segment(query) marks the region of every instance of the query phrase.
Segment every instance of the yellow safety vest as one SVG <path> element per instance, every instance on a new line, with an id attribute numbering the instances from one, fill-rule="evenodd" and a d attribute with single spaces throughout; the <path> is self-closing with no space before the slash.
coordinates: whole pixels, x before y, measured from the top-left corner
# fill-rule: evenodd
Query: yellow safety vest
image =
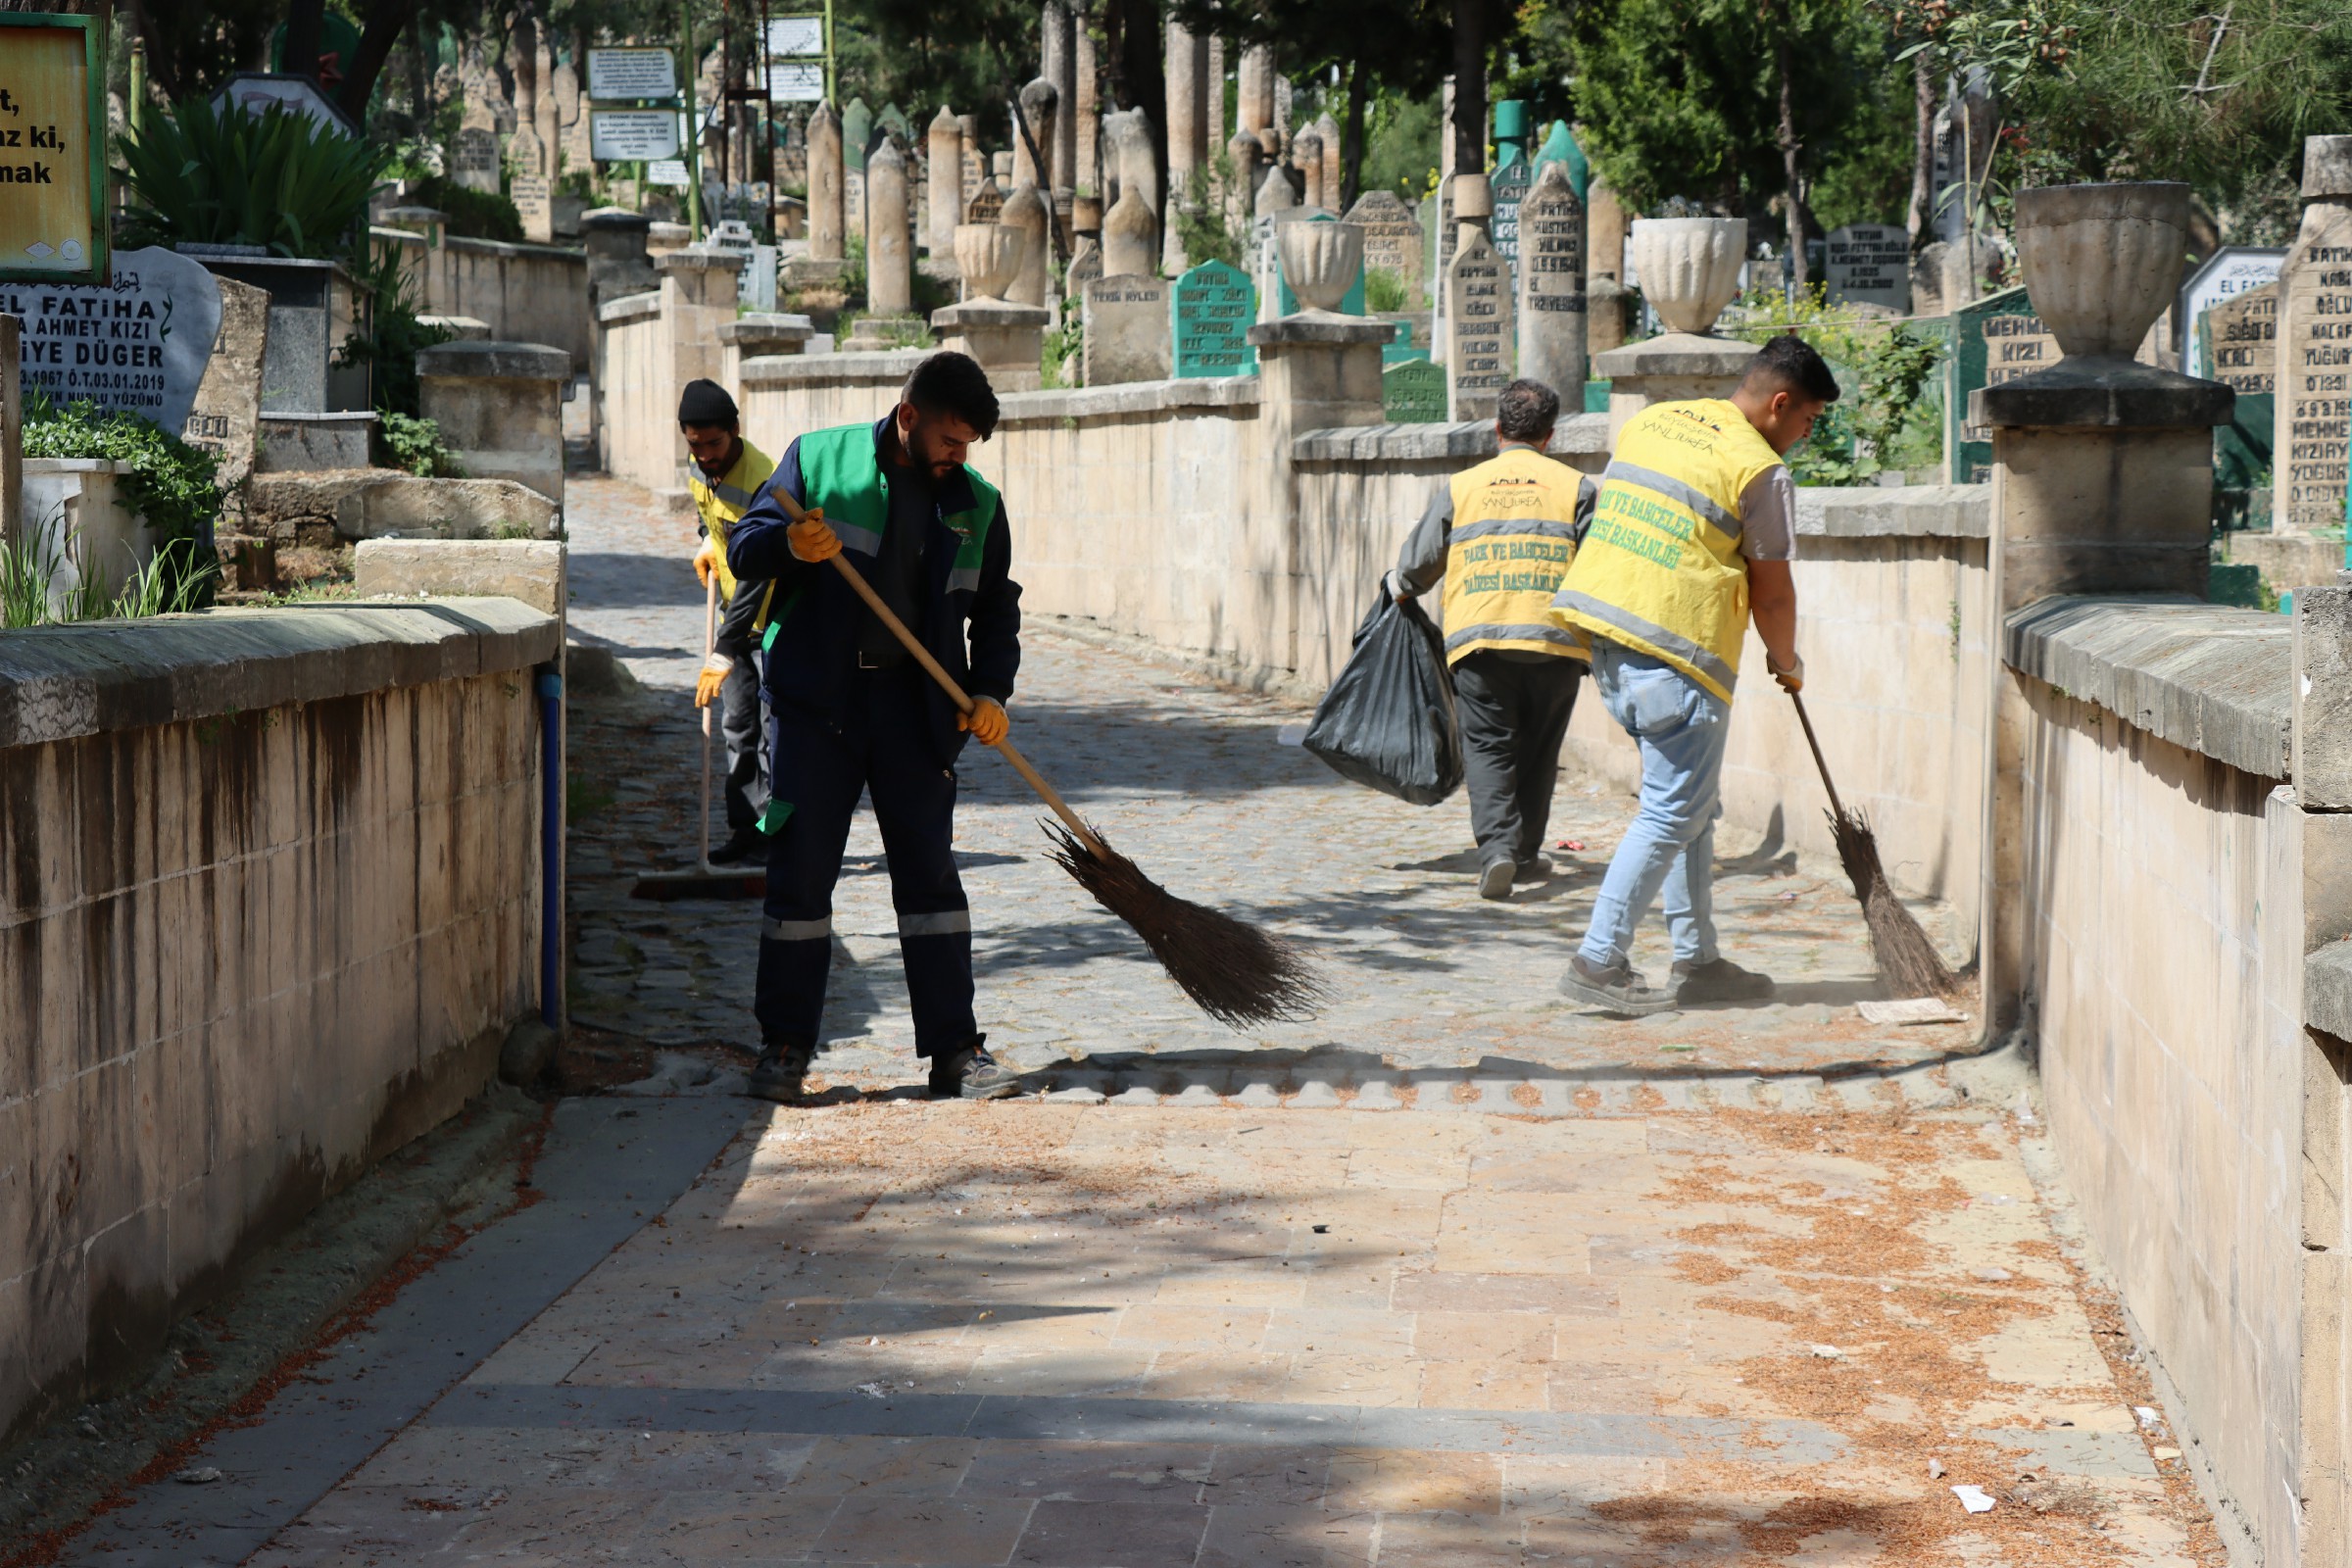
<path id="1" fill-rule="evenodd" d="M 709 480 L 698 465 L 688 463 L 689 490 L 703 524 L 716 547 L 719 595 L 722 605 L 731 600 L 737 584 L 725 558 L 730 526 L 750 508 L 760 489 L 774 472 L 775 464 L 746 438 L 737 461 L 717 481 Z"/>
<path id="2" fill-rule="evenodd" d="M 1547 612 L 1576 552 L 1573 529 L 1582 479 L 1578 472 L 1533 449 L 1511 448 L 1450 479 L 1453 514 L 1447 542 L 1443 598 L 1443 628 L 1448 664 L 1480 650 L 1500 649 L 1590 659 L 1582 637 L 1552 620 Z"/>
<path id="3" fill-rule="evenodd" d="M 1550 611 L 1557 622 L 1658 658 L 1729 702 L 1736 679 L 1748 614 L 1747 560 L 1740 553 L 1740 499 L 1750 483 L 1783 460 L 1729 400 L 1700 400 L 1651 406 L 1627 422 L 1605 470 L 1592 523 Z"/>

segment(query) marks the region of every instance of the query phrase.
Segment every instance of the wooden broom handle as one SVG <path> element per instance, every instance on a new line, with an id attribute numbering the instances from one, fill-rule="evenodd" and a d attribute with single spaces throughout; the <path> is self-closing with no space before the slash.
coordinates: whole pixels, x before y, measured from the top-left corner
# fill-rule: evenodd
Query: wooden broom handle
<path id="1" fill-rule="evenodd" d="M 1836 815 L 1843 818 L 1842 807 L 1828 768 L 1804 704 L 1797 692 L 1789 692 L 1790 696 Z"/>
<path id="2" fill-rule="evenodd" d="M 887 605 L 863 576 L 838 552 L 828 559 L 867 608 L 949 696 L 961 713 L 970 714 L 975 703 Z M 1099 858 L 1108 859 L 1108 852 L 1094 832 L 1010 742 L 1008 736 L 995 747 L 1074 835 Z M 770 492 L 796 523 L 808 520 L 807 512 L 779 486 L 771 486 Z"/>

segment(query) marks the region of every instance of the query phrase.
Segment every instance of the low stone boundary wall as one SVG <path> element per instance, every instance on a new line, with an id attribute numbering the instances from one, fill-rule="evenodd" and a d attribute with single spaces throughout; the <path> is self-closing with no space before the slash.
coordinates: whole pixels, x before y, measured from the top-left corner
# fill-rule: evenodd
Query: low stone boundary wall
<path id="1" fill-rule="evenodd" d="M 378 606 L 335 605 L 39 629 L 0 635 L 0 1433 L 117 1384 L 244 1253 L 386 1153 L 448 1116 L 488 1080 L 508 1026 L 540 1006 L 542 751 L 533 667 L 559 656 L 558 620 L 513 600 L 489 598 Z"/>
<path id="2" fill-rule="evenodd" d="M 546 344 L 565 351 L 575 373 L 588 373 L 593 362 L 595 318 L 590 306 L 587 257 L 584 250 L 443 235 L 438 246 L 429 246 L 423 233 L 380 226 L 370 230 L 375 243 L 399 248 L 403 268 L 418 288 L 420 315 L 473 318 L 487 324 L 491 339 Z"/>

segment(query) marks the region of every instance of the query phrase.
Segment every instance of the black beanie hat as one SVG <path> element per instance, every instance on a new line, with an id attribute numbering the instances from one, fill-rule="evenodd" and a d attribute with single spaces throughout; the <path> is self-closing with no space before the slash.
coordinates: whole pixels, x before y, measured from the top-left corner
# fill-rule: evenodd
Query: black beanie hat
<path id="1" fill-rule="evenodd" d="M 681 395 L 677 418 L 681 426 L 734 426 L 738 420 L 737 406 L 725 389 L 708 378 L 697 378 L 686 385 Z"/>

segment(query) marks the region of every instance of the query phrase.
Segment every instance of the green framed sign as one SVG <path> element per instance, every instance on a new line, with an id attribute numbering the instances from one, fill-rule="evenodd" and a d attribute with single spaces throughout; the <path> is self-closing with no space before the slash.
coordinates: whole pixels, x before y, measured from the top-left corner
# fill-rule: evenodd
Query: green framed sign
<path id="1" fill-rule="evenodd" d="M 1992 458 L 1990 430 L 1969 423 L 1970 393 L 2050 368 L 2063 357 L 2055 336 L 2034 311 L 2026 289 L 2018 285 L 1960 307 L 1951 313 L 1952 350 L 1946 364 L 1946 446 L 1952 483 L 1977 483 L 1988 481 Z"/>
<path id="2" fill-rule="evenodd" d="M 107 124 L 101 37 L 91 17 L 0 12 L 0 280 L 107 285 L 111 283 L 106 151 Z"/>

